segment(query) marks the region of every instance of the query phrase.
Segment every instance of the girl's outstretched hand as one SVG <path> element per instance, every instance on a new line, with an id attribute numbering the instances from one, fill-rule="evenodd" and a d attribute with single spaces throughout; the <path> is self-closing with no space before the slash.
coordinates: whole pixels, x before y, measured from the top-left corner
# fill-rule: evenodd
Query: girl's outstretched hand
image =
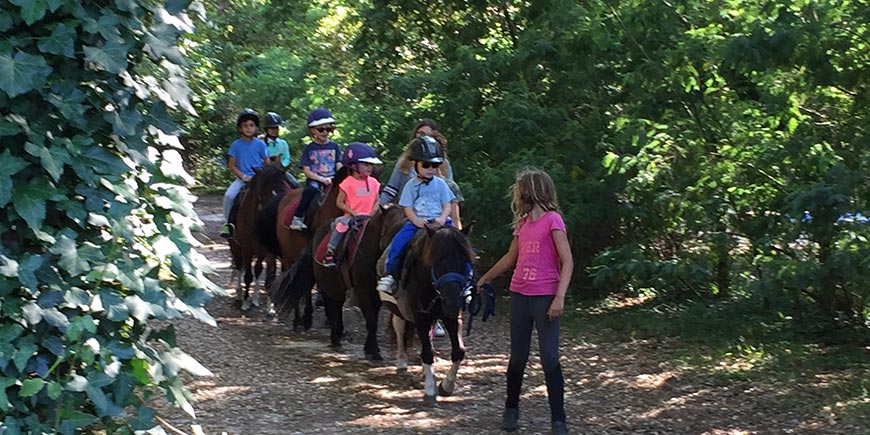
<path id="1" fill-rule="evenodd" d="M 558 318 L 563 314 L 564 310 L 564 298 L 555 297 L 552 302 L 547 312 L 547 314 L 550 320 L 554 320 Z"/>

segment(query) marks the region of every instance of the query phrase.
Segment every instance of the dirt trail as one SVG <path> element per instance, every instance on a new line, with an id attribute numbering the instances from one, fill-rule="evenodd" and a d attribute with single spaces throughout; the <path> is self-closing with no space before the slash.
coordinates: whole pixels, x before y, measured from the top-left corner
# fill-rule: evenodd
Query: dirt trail
<path id="1" fill-rule="evenodd" d="M 504 378 L 509 349 L 506 299 L 499 299 L 496 316 L 485 323 L 476 318 L 472 335 L 466 339 L 468 356 L 459 374 L 457 390 L 452 397 L 440 398 L 437 407 L 423 406 L 422 375 L 416 348 L 410 354 L 412 365 L 406 375 L 395 374 L 393 349 L 380 330 L 384 365 L 371 364 L 362 357 L 363 317 L 356 309 L 345 309 L 347 336 L 342 353 L 330 351 L 322 310 L 315 312 L 315 329 L 305 333 L 294 333 L 289 325 L 270 320 L 262 308 L 243 315 L 227 296 L 214 299 L 207 308 L 219 323 L 217 328 L 187 319 L 176 322 L 179 345 L 214 373 L 213 377 L 192 379 L 187 383 L 195 398 L 196 420 L 163 404 L 158 404 L 158 414 L 187 433 L 195 423 L 207 434 L 311 434 L 315 433 L 458 434 L 498 434 L 505 391 Z M 837 424 L 823 410 L 794 408 L 801 395 L 822 394 L 814 385 L 756 385 L 749 382 L 719 386 L 686 373 L 667 360 L 660 343 L 648 341 L 608 343 L 591 334 L 585 337 L 563 337 L 562 363 L 565 376 L 567 412 L 572 433 L 605 434 L 690 434 L 694 435 L 781 434 L 860 434 L 862 430 Z M 221 196 L 202 196 L 195 206 L 206 226 L 197 236 L 204 245 L 201 250 L 217 271 L 214 281 L 225 286 L 229 280 L 229 254 L 224 241 L 217 236 L 221 211 Z M 549 433 L 549 414 L 541 368 L 534 354 L 527 372 L 521 404 L 521 434 Z M 450 361 L 438 358 L 435 367 L 440 380 L 446 374 Z M 437 338 L 436 348 L 449 355 L 448 338 Z"/>

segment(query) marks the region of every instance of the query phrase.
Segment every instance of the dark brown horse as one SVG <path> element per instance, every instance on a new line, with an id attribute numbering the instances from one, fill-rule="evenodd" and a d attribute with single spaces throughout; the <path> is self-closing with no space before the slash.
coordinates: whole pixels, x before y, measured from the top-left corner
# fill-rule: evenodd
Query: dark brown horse
<path id="1" fill-rule="evenodd" d="M 472 250 L 466 234 L 452 227 L 428 228 L 424 231 L 419 231 L 411 241 L 400 281 L 399 299 L 389 300 L 383 295 L 384 301 L 393 314 L 393 325 L 397 339 L 397 368 L 401 371 L 407 368 L 404 334 L 406 321 L 414 324 L 421 347 L 420 355 L 423 364 L 425 396 L 424 401 L 428 404 L 434 404 L 436 400 L 435 376 L 433 368 L 434 354 L 430 337 L 430 330 L 437 319 L 442 320 L 451 342 L 451 356 L 452 366 L 446 377 L 438 387 L 437 395 L 448 396 L 453 393 L 459 367 L 466 354 L 461 334 L 461 314 L 467 298 L 471 293 L 473 282 Z"/>
<path id="2" fill-rule="evenodd" d="M 251 305 L 259 306 L 260 293 L 259 277 L 262 272 L 263 262 L 267 263 L 265 284 L 267 288 L 275 278 L 276 266 L 275 256 L 255 238 L 255 233 L 257 216 L 262 208 L 274 197 L 283 195 L 289 188 L 284 171 L 272 166 L 267 166 L 258 170 L 248 183 L 247 188 L 240 192 L 238 199 L 238 209 L 236 215 L 236 229 L 234 237 L 229 240 L 233 261 L 234 272 L 238 275 L 239 280 L 237 289 L 237 295 L 242 310 L 249 310 Z M 244 278 L 244 287 L 242 287 L 242 278 Z"/>
<path id="3" fill-rule="evenodd" d="M 282 258 L 282 269 L 285 274 L 294 267 L 310 268 L 310 264 L 298 264 L 303 258 L 315 230 L 343 213 L 337 206 L 338 186 L 348 174 L 347 168 L 341 168 L 336 174 L 332 183 L 321 196 L 313 201 L 307 217 L 309 230 L 303 231 L 290 230 L 287 225 L 301 197 L 302 189 L 289 190 L 282 198 L 273 200 L 260 216 L 258 223 L 258 238 L 268 244 L 268 249 Z M 270 285 L 269 291 L 276 308 L 283 315 L 294 312 L 294 329 L 311 329 L 313 316 L 312 300 L 310 291 L 291 302 L 287 296 L 279 293 L 282 288 Z M 300 316 L 299 303 L 300 299 L 304 301 L 304 311 Z M 319 201 L 320 207 L 315 206 Z"/>
<path id="4" fill-rule="evenodd" d="M 331 347 L 339 348 L 344 329 L 342 309 L 349 291 L 353 291 L 356 303 L 362 312 L 366 323 L 367 336 L 364 346 L 365 358 L 371 361 L 383 361 L 377 340 L 378 312 L 381 304 L 376 288 L 378 276 L 377 271 L 377 262 L 389 242 L 386 233 L 404 220 L 404 214 L 399 206 L 380 207 L 367 222 L 356 244 L 345 241 L 356 247 L 354 252 L 345 252 L 343 256 L 348 259 L 339 264 L 338 268 L 325 267 L 314 262 L 314 274 L 318 287 L 324 296 L 326 312 L 331 331 Z M 325 225 L 318 229 L 312 246 L 318 246 L 330 233 L 331 225 Z"/>

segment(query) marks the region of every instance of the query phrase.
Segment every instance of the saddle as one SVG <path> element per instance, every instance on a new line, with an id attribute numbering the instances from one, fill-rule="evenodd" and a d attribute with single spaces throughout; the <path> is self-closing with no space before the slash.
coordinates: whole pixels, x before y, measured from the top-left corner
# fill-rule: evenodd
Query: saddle
<path id="1" fill-rule="evenodd" d="M 407 255 L 419 237 L 424 237 L 424 231 L 418 231 L 405 247 L 399 257 L 401 264 L 400 275 L 396 277 L 398 285 L 394 295 L 390 295 L 380 291 L 377 292 L 381 301 L 389 311 L 408 321 L 414 322 L 414 315 L 416 308 L 411 305 L 406 289 L 410 275 L 409 271 L 416 265 L 417 257 Z M 377 264 L 377 269 L 380 276 L 384 276 L 386 262 L 390 248 L 387 246 Z"/>
<path id="2" fill-rule="evenodd" d="M 237 227 L 237 218 L 238 212 L 242 202 L 247 194 L 249 190 L 249 183 L 244 183 L 238 194 L 236 196 L 230 210 L 228 222 Z"/>
<path id="3" fill-rule="evenodd" d="M 340 266 L 345 263 L 351 263 L 357 251 L 360 241 L 370 217 L 366 215 L 361 215 L 353 218 L 349 224 L 349 227 L 341 241 L 333 253 L 336 264 Z M 316 248 L 314 255 L 314 259 L 317 263 L 322 265 L 328 246 L 331 233 L 327 233 L 320 242 Z"/>
<path id="4" fill-rule="evenodd" d="M 314 218 L 317 212 L 323 204 L 326 198 L 325 191 L 321 188 L 310 204 L 303 217 L 303 222 L 310 228 L 311 228 Z M 301 195 L 287 208 L 286 212 L 282 218 L 282 223 L 284 227 L 289 227 L 294 216 L 296 210 L 299 205 L 301 199 Z"/>

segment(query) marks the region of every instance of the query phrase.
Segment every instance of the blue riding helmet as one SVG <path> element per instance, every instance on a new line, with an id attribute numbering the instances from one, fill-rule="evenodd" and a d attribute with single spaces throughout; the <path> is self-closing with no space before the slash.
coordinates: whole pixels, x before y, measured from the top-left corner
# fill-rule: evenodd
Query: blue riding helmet
<path id="1" fill-rule="evenodd" d="M 367 144 L 360 142 L 353 142 L 348 144 L 343 154 L 341 161 L 343 165 L 348 165 L 352 163 L 363 162 L 373 164 L 382 164 L 383 162 L 378 158 L 375 150 Z"/>
<path id="2" fill-rule="evenodd" d="M 335 124 L 336 122 L 331 113 L 327 109 L 323 108 L 319 108 L 310 112 L 307 119 L 309 127 L 315 127 L 328 124 Z"/>

